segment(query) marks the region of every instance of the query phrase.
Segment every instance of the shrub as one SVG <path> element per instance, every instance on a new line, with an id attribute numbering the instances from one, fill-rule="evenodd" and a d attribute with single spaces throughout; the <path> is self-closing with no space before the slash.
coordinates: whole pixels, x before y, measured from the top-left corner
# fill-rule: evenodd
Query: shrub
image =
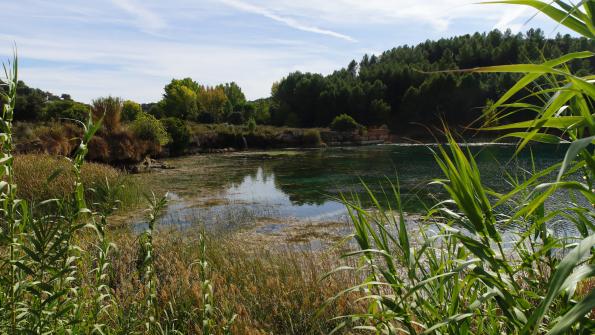
<path id="1" fill-rule="evenodd" d="M 335 131 L 354 131 L 359 128 L 360 125 L 350 116 L 346 114 L 342 114 L 335 117 L 330 126 L 331 129 Z"/>
<path id="2" fill-rule="evenodd" d="M 70 100 L 56 100 L 47 102 L 42 112 L 42 118 L 46 120 L 71 119 L 81 121 L 87 119 L 89 114 L 90 108 L 88 105 Z"/>
<path id="3" fill-rule="evenodd" d="M 121 130 L 104 137 L 108 144 L 110 156 L 109 161 L 111 163 L 136 163 L 141 161 L 148 155 L 154 155 L 160 152 L 161 145 L 153 139 L 149 139 L 139 138 L 136 134 L 129 130 Z"/>
<path id="4" fill-rule="evenodd" d="M 256 129 L 256 121 L 254 117 L 251 117 L 248 121 L 247 125 L 247 129 L 250 134 L 254 133 L 254 132 Z"/>
<path id="5" fill-rule="evenodd" d="M 161 121 L 166 130 L 169 135 L 170 141 L 168 145 L 171 154 L 177 155 L 182 153 L 188 148 L 190 140 L 190 133 L 187 126 L 185 122 L 177 118 L 173 117 L 169 117 L 161 120 Z"/>
<path id="6" fill-rule="evenodd" d="M 95 136 L 90 140 L 88 145 L 89 151 L 87 159 L 91 161 L 110 162 L 110 155 L 109 144 L 105 139 L 101 137 Z"/>
<path id="7" fill-rule="evenodd" d="M 244 123 L 245 121 L 242 113 L 236 111 L 236 112 L 229 113 L 231 114 L 227 117 L 227 120 L 230 124 L 239 125 Z"/>
<path id="8" fill-rule="evenodd" d="M 307 129 L 303 134 L 303 144 L 306 146 L 314 146 L 312 147 L 320 146 L 322 142 L 320 133 L 318 130 L 314 129 Z"/>
<path id="9" fill-rule="evenodd" d="M 122 107 L 122 115 L 121 117 L 123 121 L 130 122 L 135 120 L 137 115 L 142 112 L 143 112 L 141 105 L 135 102 L 130 100 L 127 100 L 123 102 Z"/>
<path id="10" fill-rule="evenodd" d="M 46 126 L 39 127 L 33 130 L 33 134 L 37 137 L 41 144 L 43 152 L 56 155 L 68 156 L 78 144 L 78 137 L 80 136 L 81 132 L 80 128 L 73 124 L 67 122 L 65 123 L 51 123 Z"/>
<path id="11" fill-rule="evenodd" d="M 120 125 L 122 109 L 122 100 L 119 98 L 108 96 L 110 97 L 103 97 L 96 99 L 92 101 L 92 109 L 94 120 L 98 120 L 103 117 L 102 127 L 105 129 L 108 134 L 120 129 Z"/>
<path id="12" fill-rule="evenodd" d="M 209 112 L 202 112 L 198 114 L 197 118 L 197 122 L 207 124 L 212 124 L 215 122 L 215 118 L 213 114 Z"/>
<path id="13" fill-rule="evenodd" d="M 131 126 L 131 130 L 138 139 L 149 141 L 158 144 L 162 146 L 167 144 L 169 141 L 168 133 L 162 123 L 152 115 L 142 112 L 137 115 L 137 117 Z"/>

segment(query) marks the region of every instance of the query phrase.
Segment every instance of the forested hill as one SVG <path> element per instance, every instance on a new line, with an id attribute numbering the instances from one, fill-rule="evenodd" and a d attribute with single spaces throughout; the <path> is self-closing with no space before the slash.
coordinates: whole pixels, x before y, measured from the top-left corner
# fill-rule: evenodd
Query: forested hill
<path id="1" fill-rule="evenodd" d="M 554 58 L 573 51 L 595 50 L 595 43 L 584 38 L 575 38 L 568 35 L 546 38 L 541 30 L 530 30 L 524 34 L 503 33 L 496 30 L 488 33 L 468 35 L 434 41 L 428 41 L 415 46 L 401 46 L 385 52 L 378 56 L 365 56 L 358 62 L 352 61 L 348 66 L 327 76 L 318 74 L 293 72 L 273 86 L 270 114 L 272 124 L 306 127 L 327 126 L 338 114 L 347 113 L 364 125 L 388 125 L 393 131 L 406 132 L 411 130 L 411 124 L 437 125 L 443 117 L 450 125 L 465 125 L 478 117 L 488 100 L 497 98 L 513 85 L 518 76 L 507 74 L 487 74 L 423 73 L 432 71 L 471 68 L 481 66 L 521 63 L 534 63 Z M 571 63 L 571 68 L 578 73 L 592 73 L 595 66 L 595 59 L 591 58 Z"/>

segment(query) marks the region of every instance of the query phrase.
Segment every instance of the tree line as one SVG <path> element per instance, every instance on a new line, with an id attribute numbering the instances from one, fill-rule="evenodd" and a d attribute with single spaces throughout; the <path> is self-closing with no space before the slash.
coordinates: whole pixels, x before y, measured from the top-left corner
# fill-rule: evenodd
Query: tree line
<path id="1" fill-rule="evenodd" d="M 316 127 L 329 125 L 335 117 L 341 114 L 347 114 L 366 126 L 387 124 L 393 131 L 406 131 L 414 122 L 426 125 L 439 125 L 443 120 L 452 125 L 467 125 L 481 115 L 482 108 L 500 96 L 515 83 L 519 75 L 509 74 L 481 74 L 442 72 L 437 71 L 463 69 L 494 65 L 541 62 L 545 59 L 552 59 L 573 51 L 595 50 L 594 42 L 584 38 L 576 38 L 569 35 L 558 35 L 554 38 L 545 38 L 543 31 L 530 29 L 526 34 L 494 31 L 424 42 L 415 46 L 401 46 L 384 52 L 380 55 L 365 55 L 359 62 L 351 61 L 348 66 L 325 76 L 313 73 L 294 72 L 273 85 L 270 110 L 271 122 L 276 125 L 288 125 L 302 127 Z M 586 59 L 569 64 L 578 75 L 591 72 L 595 66 L 594 59 Z"/>
<path id="2" fill-rule="evenodd" d="M 552 59 L 570 52 L 595 49 L 593 41 L 568 35 L 558 35 L 553 38 L 546 38 L 542 30 L 532 29 L 524 34 L 494 31 L 424 42 L 414 46 L 407 45 L 391 49 L 379 55 L 364 55 L 360 62 L 352 61 L 347 66 L 326 76 L 314 73 L 293 72 L 272 85 L 270 97 L 248 102 L 239 86 L 235 82 L 211 86 L 202 85 L 191 78 L 175 79 L 165 86 L 162 99 L 156 103 L 140 104 L 129 101 L 124 106 L 122 115 L 123 121 L 133 121 L 139 109 L 160 119 L 173 118 L 201 123 L 223 123 L 242 124 L 253 120 L 260 124 L 299 127 L 327 127 L 339 115 L 346 114 L 365 126 L 388 125 L 394 132 L 405 132 L 415 123 L 431 126 L 445 121 L 451 125 L 467 125 L 478 117 L 484 107 L 497 98 L 519 78 L 514 74 L 476 74 L 439 71 L 473 68 L 480 66 L 539 62 L 545 59 Z M 66 93 L 60 96 L 30 87 L 19 81 L 16 120 L 40 121 L 64 118 L 85 119 L 90 106 L 73 100 Z M 595 66 L 595 59 L 584 59 L 569 64 L 578 75 L 590 72 Z"/>

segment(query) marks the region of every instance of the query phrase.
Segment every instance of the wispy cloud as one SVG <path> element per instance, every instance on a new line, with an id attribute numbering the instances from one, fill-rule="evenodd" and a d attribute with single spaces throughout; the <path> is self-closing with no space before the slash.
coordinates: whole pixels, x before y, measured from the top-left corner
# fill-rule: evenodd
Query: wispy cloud
<path id="1" fill-rule="evenodd" d="M 541 27 L 547 30 L 555 27 L 546 25 L 540 16 L 525 23 L 532 11 L 522 12 L 515 7 L 473 5 L 474 0 L 250 0 L 51 0 L 8 1 L 0 16 L 3 27 L 0 37 L 0 59 L 10 56 L 14 41 L 18 46 L 22 77 L 29 85 L 58 93 L 69 93 L 77 100 L 88 101 L 98 96 L 112 94 L 142 102 L 148 102 L 160 99 L 164 85 L 173 78 L 191 77 L 203 84 L 212 85 L 236 80 L 250 99 L 268 96 L 273 82 L 296 70 L 328 74 L 371 51 L 380 52 L 402 44 L 416 44 L 425 40 L 493 29 Z M 345 42 L 358 40 L 358 44 Z"/>
<path id="2" fill-rule="evenodd" d="M 494 29 L 504 30 L 509 29 L 514 32 L 518 32 L 524 27 L 524 23 L 515 22 L 520 18 L 525 16 L 527 12 L 527 7 L 519 7 L 511 10 L 507 10 L 502 16 L 498 22 L 494 25 Z"/>
<path id="3" fill-rule="evenodd" d="M 356 40 L 350 36 L 330 30 L 323 29 L 318 27 L 302 23 L 292 18 L 281 16 L 274 13 L 266 8 L 235 0 L 221 0 L 221 2 L 239 10 L 263 16 L 270 19 L 284 24 L 292 28 L 299 30 L 333 37 L 356 43 Z"/>
<path id="4" fill-rule="evenodd" d="M 166 27 L 166 22 L 158 15 L 152 11 L 148 9 L 136 0 L 111 0 L 112 3 L 134 17 L 135 17 L 135 22 L 138 28 L 144 31 L 154 32 Z"/>

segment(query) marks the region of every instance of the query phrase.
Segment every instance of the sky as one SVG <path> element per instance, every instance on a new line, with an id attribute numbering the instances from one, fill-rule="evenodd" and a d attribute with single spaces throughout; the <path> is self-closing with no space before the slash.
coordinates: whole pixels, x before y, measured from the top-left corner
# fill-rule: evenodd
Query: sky
<path id="1" fill-rule="evenodd" d="M 16 43 L 20 66 L 20 78 L 29 85 L 57 94 L 68 93 L 76 100 L 88 102 L 97 97 L 110 95 L 141 102 L 155 102 L 161 98 L 164 86 L 174 78 L 190 77 L 201 84 L 210 85 L 234 81 L 240 85 L 249 100 L 269 96 L 271 85 L 293 71 L 314 72 L 326 74 L 345 66 L 353 59 L 360 60 L 364 54 L 376 54 L 403 44 L 416 44 L 423 41 L 494 29 L 521 31 L 534 27 L 543 28 L 547 36 L 568 32 L 528 8 L 506 5 L 477 5 L 471 0 L 177 0 L 0 0 L 0 57 L 4 62 L 11 54 Z"/>

